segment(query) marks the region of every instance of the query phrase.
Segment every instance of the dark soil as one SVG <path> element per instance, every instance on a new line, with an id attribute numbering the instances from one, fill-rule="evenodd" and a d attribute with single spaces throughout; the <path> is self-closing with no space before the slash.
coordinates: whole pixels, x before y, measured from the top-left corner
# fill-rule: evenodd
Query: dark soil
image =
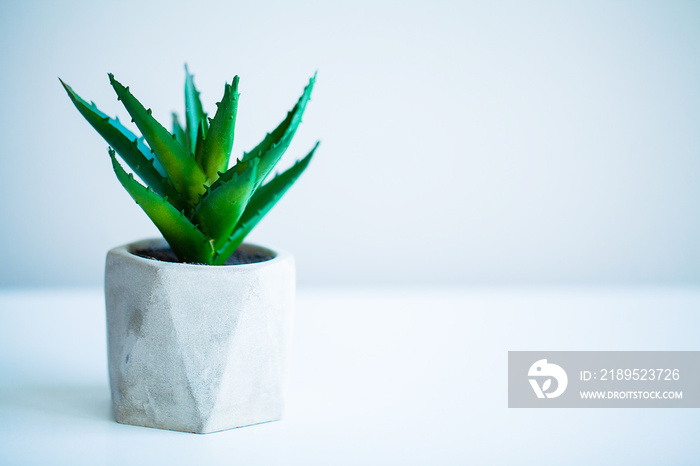
<path id="1" fill-rule="evenodd" d="M 177 258 L 170 248 L 159 248 L 157 249 L 149 248 L 132 251 L 134 254 L 144 258 L 157 260 L 167 262 L 180 263 L 184 263 Z M 236 265 L 256 263 L 267 261 L 273 258 L 273 256 L 256 253 L 248 253 L 238 249 L 231 255 L 224 265 Z"/>

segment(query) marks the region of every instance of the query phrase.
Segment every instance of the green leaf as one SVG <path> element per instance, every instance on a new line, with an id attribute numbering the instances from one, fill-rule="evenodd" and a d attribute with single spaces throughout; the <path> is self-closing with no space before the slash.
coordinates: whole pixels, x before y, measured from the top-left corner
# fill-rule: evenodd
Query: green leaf
<path id="1" fill-rule="evenodd" d="M 308 102 L 315 82 L 316 74 L 310 79 L 303 93 L 297 103 L 278 127 L 270 133 L 267 134 L 263 141 L 250 152 L 245 153 L 241 161 L 246 162 L 254 158 L 260 158 L 257 176 L 257 187 L 261 184 L 282 156 L 288 147 L 302 118 L 303 113 Z"/>
<path id="2" fill-rule="evenodd" d="M 200 121 L 199 129 L 197 133 L 197 136 L 194 155 L 195 160 L 199 167 L 203 166 L 202 165 L 202 156 L 204 145 L 204 123 Z"/>
<path id="3" fill-rule="evenodd" d="M 188 149 L 191 153 L 195 152 L 197 137 L 197 133 L 199 130 L 200 122 L 204 125 L 204 129 L 203 133 L 206 137 L 208 126 L 207 114 L 203 110 L 200 98 L 200 94 L 195 87 L 193 77 L 188 70 L 187 65 L 185 65 L 186 76 L 185 87 L 186 130 L 189 143 Z"/>
<path id="4" fill-rule="evenodd" d="M 308 155 L 294 164 L 291 168 L 276 176 L 270 181 L 256 190 L 247 205 L 232 234 L 221 248 L 216 251 L 213 262 L 216 266 L 223 264 L 235 251 L 247 235 L 279 200 L 299 177 L 306 168 L 319 144 L 318 141 Z"/>
<path id="5" fill-rule="evenodd" d="M 239 77 L 235 76 L 231 85 L 225 83 L 225 91 L 221 102 L 217 103 L 217 110 L 206 135 L 200 166 L 210 181 L 216 180 L 218 172 L 225 172 L 228 168 L 229 160 L 234 138 L 234 132 L 239 98 L 238 87 Z"/>
<path id="6" fill-rule="evenodd" d="M 178 207 L 182 207 L 181 197 L 169 181 L 166 173 L 161 164 L 156 160 L 148 147 L 144 142 L 125 127 L 116 119 L 112 119 L 98 109 L 93 102 L 89 104 L 76 93 L 64 82 L 59 79 L 74 105 L 88 122 L 122 158 L 142 180 L 156 192 L 163 196 L 168 196 L 171 203 Z"/>
<path id="7" fill-rule="evenodd" d="M 188 147 L 186 134 L 179 121 L 177 114 L 173 112 L 172 115 L 172 121 L 173 133 L 176 139 L 182 146 L 186 148 Z"/>
<path id="8" fill-rule="evenodd" d="M 111 72 L 109 75 L 110 81 L 117 94 L 119 99 L 124 105 L 156 156 L 164 168 L 177 191 L 181 193 L 185 201 L 192 206 L 199 200 L 199 194 L 204 193 L 204 184 L 207 178 L 188 151 L 178 143 L 174 136 L 152 117 L 150 110 L 146 110 L 140 102 L 130 93 L 128 89 L 115 80 Z"/>
<path id="9" fill-rule="evenodd" d="M 222 247 L 225 243 L 244 211 L 252 193 L 256 177 L 258 160 L 253 160 L 247 166 L 246 170 L 240 173 L 231 170 L 223 174 L 207 191 L 195 208 L 191 218 L 207 236 L 213 239 L 215 248 Z"/>
<path id="10" fill-rule="evenodd" d="M 136 202 L 146 213 L 163 235 L 173 251 L 181 261 L 210 264 L 213 256 L 213 248 L 208 238 L 187 219 L 183 212 L 178 210 L 163 198 L 149 188 L 142 185 L 135 180 L 132 174 L 127 174 L 116 159 L 114 151 L 110 149 L 109 151 L 115 173 L 123 186 Z"/>

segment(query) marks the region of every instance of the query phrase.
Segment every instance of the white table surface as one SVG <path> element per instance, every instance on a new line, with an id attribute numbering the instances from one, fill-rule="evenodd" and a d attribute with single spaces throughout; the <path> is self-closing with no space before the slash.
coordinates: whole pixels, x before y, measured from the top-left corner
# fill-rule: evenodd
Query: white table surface
<path id="1" fill-rule="evenodd" d="M 254 465 L 556 465 L 571 464 L 700 465 L 700 409 L 507 409 L 507 351 L 512 350 L 700 350 L 700 288 L 554 289 L 495 289 L 354 291 L 350 290 L 299 291 L 287 408 L 285 420 L 206 435 L 189 434 L 117 424 L 111 418 L 106 366 L 104 310 L 101 290 L 0 292 L 0 465 L 137 465 L 141 464 Z"/>

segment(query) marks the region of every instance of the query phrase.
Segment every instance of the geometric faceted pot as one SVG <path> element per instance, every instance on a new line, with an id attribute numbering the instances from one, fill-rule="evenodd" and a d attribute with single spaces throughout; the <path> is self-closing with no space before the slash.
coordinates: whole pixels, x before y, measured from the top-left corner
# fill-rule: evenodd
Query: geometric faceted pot
<path id="1" fill-rule="evenodd" d="M 248 244 L 239 246 L 244 253 L 272 256 L 270 260 L 249 264 L 213 266 L 166 262 L 134 255 L 137 250 L 168 247 L 162 238 L 137 242 L 112 249 L 107 256 L 105 282 L 109 373 L 113 412 L 119 423 L 199 433 L 207 433 L 280 419 L 283 411 L 286 372 L 290 342 L 295 289 L 294 259 L 291 255 Z"/>

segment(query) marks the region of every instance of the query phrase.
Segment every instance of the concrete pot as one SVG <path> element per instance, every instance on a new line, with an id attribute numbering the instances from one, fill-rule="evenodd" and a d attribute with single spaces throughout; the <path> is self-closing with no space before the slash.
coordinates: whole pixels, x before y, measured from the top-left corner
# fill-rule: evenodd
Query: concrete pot
<path id="1" fill-rule="evenodd" d="M 167 246 L 162 239 L 136 242 L 110 250 L 107 256 L 105 283 L 109 374 L 114 415 L 120 423 L 199 433 L 207 433 L 280 419 L 283 411 L 283 398 L 295 292 L 294 260 L 291 255 L 247 244 L 240 247 L 270 254 L 275 257 L 269 261 L 243 265 L 213 266 L 172 263 L 143 258 L 131 253 L 137 249 Z"/>

